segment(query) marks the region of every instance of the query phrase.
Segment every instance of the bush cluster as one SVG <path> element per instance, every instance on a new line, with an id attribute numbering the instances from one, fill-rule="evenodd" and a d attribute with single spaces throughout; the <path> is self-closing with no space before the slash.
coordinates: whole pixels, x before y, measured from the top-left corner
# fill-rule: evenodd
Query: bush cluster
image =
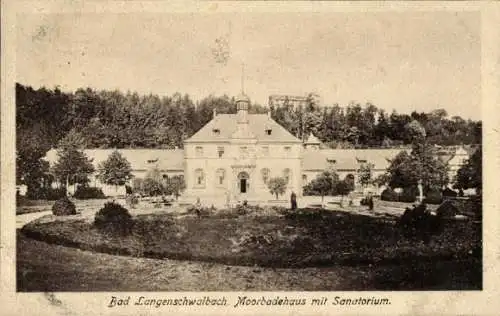
<path id="1" fill-rule="evenodd" d="M 195 214 L 199 217 L 205 217 L 210 215 L 213 210 L 214 212 L 215 208 L 215 207 L 210 208 L 201 206 L 192 205 L 187 208 L 187 212 L 190 214 Z"/>
<path id="2" fill-rule="evenodd" d="M 413 186 L 404 188 L 401 194 L 399 196 L 399 201 L 401 202 L 412 203 L 416 201 L 418 194 L 418 188 Z"/>
<path id="3" fill-rule="evenodd" d="M 52 188 L 40 187 L 42 188 L 31 189 L 27 191 L 27 198 L 33 200 L 58 200 L 64 197 L 66 197 L 66 190 L 63 188 Z"/>
<path id="4" fill-rule="evenodd" d="M 451 218 L 458 214 L 458 210 L 457 206 L 455 206 L 453 202 L 449 200 L 447 200 L 436 209 L 436 215 L 442 218 Z"/>
<path id="5" fill-rule="evenodd" d="M 429 204 L 441 204 L 443 200 L 443 197 L 441 191 L 437 189 L 430 189 L 426 194 L 424 201 L 424 203 Z"/>
<path id="6" fill-rule="evenodd" d="M 95 227 L 99 229 L 107 232 L 123 234 L 129 234 L 133 227 L 133 222 L 132 217 L 127 209 L 117 203 L 109 202 L 104 205 L 104 207 L 97 212 L 95 216 L 94 223 Z"/>
<path id="7" fill-rule="evenodd" d="M 415 202 L 419 193 L 417 187 L 408 187 L 403 189 L 403 191 L 399 194 L 390 188 L 384 190 L 381 195 L 381 200 L 387 201 L 391 201 L 411 203 Z M 443 198 L 441 191 L 437 189 L 430 189 L 425 195 L 424 203 L 429 204 L 442 204 Z"/>
<path id="8" fill-rule="evenodd" d="M 445 197 L 457 197 L 458 195 L 458 193 L 453 190 L 449 188 L 447 188 L 442 191 L 442 196 Z"/>
<path id="9" fill-rule="evenodd" d="M 102 199 L 106 197 L 103 192 L 101 188 L 94 187 L 78 186 L 78 187 L 73 196 L 77 199 Z"/>
<path id="10" fill-rule="evenodd" d="M 404 236 L 410 238 L 418 238 L 422 240 L 426 243 L 430 241 L 430 236 L 441 233 L 443 228 L 443 218 L 440 216 L 434 216 L 428 211 L 425 204 L 421 204 L 411 209 L 406 207 L 405 213 L 399 218 L 398 224 Z"/>
<path id="11" fill-rule="evenodd" d="M 68 197 L 66 196 L 55 202 L 52 208 L 52 211 L 53 215 L 59 216 L 72 215 L 76 214 L 76 208 L 74 203 L 70 201 Z"/>
<path id="12" fill-rule="evenodd" d="M 399 196 L 394 190 L 390 188 L 386 188 L 381 194 L 381 195 L 380 199 L 384 201 L 399 201 Z"/>

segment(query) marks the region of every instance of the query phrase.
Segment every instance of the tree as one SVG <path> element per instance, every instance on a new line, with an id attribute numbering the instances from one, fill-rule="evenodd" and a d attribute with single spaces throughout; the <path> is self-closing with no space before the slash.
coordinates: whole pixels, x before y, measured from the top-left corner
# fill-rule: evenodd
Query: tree
<path id="1" fill-rule="evenodd" d="M 150 196 L 155 196 L 163 194 L 165 190 L 164 186 L 162 184 L 162 178 L 161 178 L 159 169 L 155 167 L 149 171 L 147 173 L 142 184 L 143 191 Z"/>
<path id="2" fill-rule="evenodd" d="M 71 133 L 59 142 L 59 148 L 57 151 L 58 160 L 54 165 L 52 171 L 56 178 L 66 189 L 68 185 L 72 185 L 77 183 L 85 185 L 91 180 L 87 177 L 95 171 L 92 161 L 88 159 L 84 153 L 80 148 L 81 144 L 76 141 L 75 133 Z"/>
<path id="3" fill-rule="evenodd" d="M 102 182 L 109 185 L 114 185 L 117 191 L 118 186 L 122 186 L 126 183 L 133 177 L 130 163 L 121 155 L 122 154 L 115 149 L 105 161 L 100 163 L 98 167 L 98 173 L 97 178 Z"/>
<path id="4" fill-rule="evenodd" d="M 286 190 L 287 182 L 285 178 L 281 177 L 275 177 L 268 180 L 268 188 L 270 193 L 276 196 L 276 199 L 278 199 L 280 195 L 284 194 Z"/>
<path id="5" fill-rule="evenodd" d="M 166 190 L 167 194 L 172 194 L 176 197 L 176 201 L 180 195 L 185 189 L 186 187 L 184 179 L 182 176 L 174 176 L 168 180 Z"/>
<path id="6" fill-rule="evenodd" d="M 400 152 L 392 161 L 387 170 L 388 185 L 392 188 L 405 188 L 416 187 L 421 179 L 425 193 L 432 188 L 441 188 L 448 183 L 448 179 L 447 166 L 437 158 L 433 146 L 425 142 L 415 143 L 410 155 L 405 151 Z"/>
<path id="7" fill-rule="evenodd" d="M 368 186 L 368 185 L 372 184 L 372 172 L 374 165 L 370 163 L 365 163 L 367 164 L 362 164 L 358 170 L 358 180 L 360 184 L 364 187 Z"/>
<path id="8" fill-rule="evenodd" d="M 324 171 L 304 187 L 304 193 L 310 195 L 320 195 L 321 197 L 322 205 L 324 200 L 324 196 L 329 195 L 334 195 L 336 191 L 337 185 L 339 178 L 337 174 L 333 172 L 328 171 Z"/>
<path id="9" fill-rule="evenodd" d="M 348 195 L 352 190 L 352 186 L 347 179 L 345 180 L 339 181 L 336 185 L 336 193 L 340 195 L 341 195 L 341 204 L 343 201 L 344 196 Z"/>
<path id="10" fill-rule="evenodd" d="M 141 178 L 134 177 L 132 181 L 132 189 L 134 193 L 139 193 L 143 194 L 144 192 L 143 185 L 143 181 L 145 181 Z"/>
<path id="11" fill-rule="evenodd" d="M 410 143 L 418 142 L 422 142 L 426 136 L 426 132 L 424 127 L 416 120 L 414 120 L 409 123 L 405 125 L 405 129 L 407 140 Z"/>
<path id="12" fill-rule="evenodd" d="M 460 167 L 457 173 L 454 186 L 459 189 L 465 190 L 466 189 L 473 188 L 476 190 L 476 194 L 480 195 L 482 192 L 482 150 L 480 146 L 467 161 L 464 165 Z"/>

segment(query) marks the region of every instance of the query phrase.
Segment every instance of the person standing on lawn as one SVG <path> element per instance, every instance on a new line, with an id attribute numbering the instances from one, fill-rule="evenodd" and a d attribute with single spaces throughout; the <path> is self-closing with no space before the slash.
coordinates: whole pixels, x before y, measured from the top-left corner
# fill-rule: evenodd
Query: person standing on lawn
<path id="1" fill-rule="evenodd" d="M 296 194 L 293 191 L 291 194 L 291 208 L 292 210 L 296 210 L 297 208 Z"/>
<path id="2" fill-rule="evenodd" d="M 373 197 L 371 192 L 369 192 L 367 198 L 367 203 L 369 211 L 373 211 L 374 206 Z"/>

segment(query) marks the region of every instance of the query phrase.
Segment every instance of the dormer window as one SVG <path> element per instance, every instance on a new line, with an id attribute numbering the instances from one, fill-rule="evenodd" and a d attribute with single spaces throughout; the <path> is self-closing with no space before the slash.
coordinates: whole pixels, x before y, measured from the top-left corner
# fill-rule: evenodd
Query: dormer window
<path id="1" fill-rule="evenodd" d="M 215 135 L 220 135 L 220 129 L 216 128 L 215 129 L 214 127 L 213 132 Z"/>

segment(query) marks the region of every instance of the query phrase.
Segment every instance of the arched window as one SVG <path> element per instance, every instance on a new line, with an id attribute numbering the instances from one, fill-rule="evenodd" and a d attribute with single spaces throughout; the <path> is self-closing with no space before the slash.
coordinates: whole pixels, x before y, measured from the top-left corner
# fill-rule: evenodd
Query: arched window
<path id="1" fill-rule="evenodd" d="M 223 186 L 225 182 L 225 170 L 223 169 L 217 169 L 216 174 L 216 185 L 219 186 Z"/>
<path id="2" fill-rule="evenodd" d="M 261 174 L 263 183 L 267 184 L 270 177 L 270 170 L 268 168 L 265 168 L 261 169 Z"/>
<path id="3" fill-rule="evenodd" d="M 201 169 L 196 169 L 195 172 L 195 186 L 198 187 L 204 187 L 205 185 L 205 178 L 204 171 Z"/>
<path id="4" fill-rule="evenodd" d="M 285 179 L 287 184 L 289 183 L 291 176 L 291 170 L 288 168 L 287 168 L 283 170 L 283 176 Z"/>

